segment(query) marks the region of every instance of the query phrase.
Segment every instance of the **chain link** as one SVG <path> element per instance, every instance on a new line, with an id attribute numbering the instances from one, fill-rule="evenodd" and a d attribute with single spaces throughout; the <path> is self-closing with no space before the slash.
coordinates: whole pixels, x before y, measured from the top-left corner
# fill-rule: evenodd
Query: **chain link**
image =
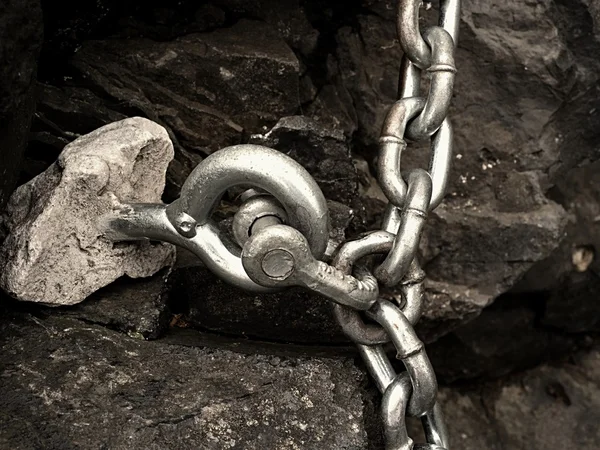
<path id="1" fill-rule="evenodd" d="M 425 275 L 418 262 L 417 252 L 427 214 L 442 202 L 446 187 L 452 154 L 453 130 L 447 117 L 454 83 L 454 49 L 457 42 L 460 0 L 441 0 L 439 26 L 427 28 L 422 34 L 419 27 L 420 0 L 399 0 L 398 35 L 404 54 L 400 69 L 399 100 L 390 108 L 382 129 L 378 165 L 380 186 L 389 201 L 380 230 L 346 242 L 334 254 L 331 265 L 321 261 L 328 246 L 328 215 L 326 201 L 319 187 L 305 169 L 284 154 L 262 146 L 242 145 L 229 147 L 211 155 L 195 168 L 182 187 L 181 197 L 169 205 L 143 204 L 124 205 L 101 220 L 100 229 L 113 241 L 149 239 L 170 242 L 192 251 L 215 273 L 232 284 L 250 291 L 265 292 L 288 286 L 302 286 L 334 301 L 334 314 L 346 336 L 355 343 L 368 371 L 382 395 L 382 416 L 387 450 L 449 450 L 448 437 L 437 395 L 437 380 L 423 344 L 413 328 L 422 314 Z M 243 203 L 233 221 L 233 234 L 237 243 L 230 242 L 210 216 L 227 188 L 240 185 L 253 187 L 243 195 Z M 431 139 L 431 156 L 428 170 L 417 169 L 410 171 L 407 183 L 402 175 L 401 158 L 410 141 Z M 414 444 L 408 435 L 405 421 L 406 415 L 421 417 L 427 444 Z M 382 345 L 391 342 L 407 371 L 396 373 Z M 400 294 L 393 302 L 380 297 L 379 283 L 391 287 L 398 285 Z M 420 96 L 420 71 L 428 73 L 432 79 L 427 97 Z"/>

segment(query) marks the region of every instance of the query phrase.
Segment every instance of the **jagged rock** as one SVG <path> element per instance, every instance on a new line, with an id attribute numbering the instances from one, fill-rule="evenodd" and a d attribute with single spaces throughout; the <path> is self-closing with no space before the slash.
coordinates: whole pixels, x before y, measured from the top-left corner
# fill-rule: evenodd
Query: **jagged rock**
<path id="1" fill-rule="evenodd" d="M 124 277 L 90 295 L 85 301 L 71 307 L 58 309 L 54 308 L 47 314 L 62 314 L 123 332 L 132 337 L 151 340 L 161 337 L 167 331 L 171 318 L 171 313 L 168 302 L 170 268 L 165 268 L 151 278 L 135 279 Z"/>
<path id="2" fill-rule="evenodd" d="M 96 227 L 98 218 L 124 202 L 160 202 L 166 168 L 173 155 L 172 145 L 165 130 L 157 124 L 142 118 L 130 118 L 101 128 L 72 142 L 64 149 L 56 163 L 30 182 L 18 188 L 12 196 L 7 209 L 8 236 L 0 250 L 1 287 L 17 299 L 56 305 L 68 305 L 80 302 L 92 293 L 123 275 L 134 277 L 147 277 L 173 261 L 174 250 L 171 245 L 156 243 L 115 244 L 107 240 Z"/>
<path id="3" fill-rule="evenodd" d="M 25 150 L 30 123 L 35 110 L 35 99 L 34 95 L 37 60 L 42 41 L 43 30 L 42 13 L 39 0 L 4 0 L 0 6 L 0 214 L 3 209 L 19 178 L 23 154 Z"/>
<path id="4" fill-rule="evenodd" d="M 496 378 L 518 371 L 530 368 L 549 360 L 556 361 L 572 353 L 582 342 L 581 336 L 560 333 L 540 323 L 539 317 L 545 301 L 544 295 L 525 294 L 518 296 L 502 296 L 488 308 L 484 309 L 479 317 L 453 331 L 428 347 L 428 352 L 440 380 L 445 383 L 474 379 L 483 379 Z"/>
<path id="5" fill-rule="evenodd" d="M 506 379 L 463 388 L 441 388 L 440 401 L 444 410 L 451 440 L 453 447 L 468 450 L 478 450 L 483 448 L 491 450 L 545 450 L 549 449 L 580 450 L 594 450 L 600 447 L 600 436 L 597 425 L 600 420 L 600 390 L 597 383 L 600 378 L 600 353 L 597 348 L 589 352 L 575 355 L 571 361 L 556 365 L 546 365 Z M 417 437 L 421 426 L 412 422 L 412 435 Z"/>
<path id="6" fill-rule="evenodd" d="M 242 130 L 258 132 L 270 120 L 273 124 L 281 117 L 298 109 L 298 61 L 289 48 L 269 27 L 259 22 L 243 20 L 231 28 L 184 36 L 171 42 L 157 42 L 147 39 L 87 41 L 76 54 L 72 62 L 73 67 L 98 89 L 115 99 L 142 111 L 150 118 L 167 125 L 177 137 L 179 143 L 189 149 L 208 154 L 220 148 L 240 142 Z M 138 71 L 143 66 L 143 75 Z"/>
<path id="7" fill-rule="evenodd" d="M 0 448 L 32 448 L 143 449 L 154 448 L 237 449 L 260 449 L 315 448 L 362 450 L 367 448 L 360 388 L 365 375 L 348 359 L 296 358 L 256 354 L 246 355 L 229 351 L 167 344 L 157 341 L 151 343 L 129 338 L 119 333 L 73 319 L 52 317 L 42 320 L 34 316 L 2 313 L 0 325 L 0 356 L 3 378 L 0 388 Z"/>
<path id="8" fill-rule="evenodd" d="M 516 293 L 539 291 L 549 292 L 541 320 L 543 324 L 554 329 L 571 333 L 597 330 L 600 323 L 600 305 L 596 299 L 600 283 L 600 260 L 597 255 L 600 244 L 600 236 L 598 224 L 600 220 L 600 207 L 598 201 L 600 197 L 600 163 L 596 162 L 579 168 L 572 169 L 555 184 L 548 194 L 562 204 L 566 205 L 571 213 L 566 232 L 566 237 L 552 254 L 532 268 L 512 291 Z"/>
<path id="9" fill-rule="evenodd" d="M 171 201 L 178 196 L 181 186 L 191 171 L 206 155 L 226 146 L 241 143 L 247 135 L 264 131 L 281 117 L 296 113 L 299 106 L 299 64 L 294 54 L 274 28 L 262 22 L 242 20 L 233 26 L 209 32 L 188 34 L 171 41 L 159 42 L 146 38 L 130 38 L 85 41 L 70 62 L 70 67 L 86 84 L 74 81 L 62 82 L 60 88 L 44 85 L 42 89 L 40 116 L 37 125 L 42 131 L 69 140 L 80 134 L 90 132 L 98 126 L 120 118 L 135 115 L 144 116 L 164 126 L 174 143 L 176 154 L 168 172 L 166 198 Z M 65 96 L 76 101 L 59 102 Z"/>
<path id="10" fill-rule="evenodd" d="M 212 2 L 235 17 L 253 17 L 270 24 L 288 44 L 291 48 L 303 55 L 308 55 L 315 51 L 315 48 L 318 44 L 319 32 L 311 25 L 306 16 L 306 4 L 298 0 L 216 0 Z"/>
<path id="11" fill-rule="evenodd" d="M 357 172 L 353 163 L 348 143 L 341 131 L 318 123 L 304 116 L 283 117 L 267 134 L 253 135 L 250 139 L 250 143 L 259 144 L 276 149 L 290 156 L 302 165 L 313 177 L 318 183 L 326 198 L 349 205 L 357 198 L 358 180 Z"/>
<path id="12" fill-rule="evenodd" d="M 512 287 L 528 269 L 538 262 L 548 257 L 563 237 L 567 221 L 564 209 L 552 201 L 525 212 L 505 212 L 477 206 L 458 208 L 453 205 L 443 205 L 430 215 L 421 244 L 422 253 L 428 278 L 426 285 L 428 294 L 425 306 L 424 326 L 431 329 L 431 333 L 440 335 L 474 317 L 498 296 Z"/>

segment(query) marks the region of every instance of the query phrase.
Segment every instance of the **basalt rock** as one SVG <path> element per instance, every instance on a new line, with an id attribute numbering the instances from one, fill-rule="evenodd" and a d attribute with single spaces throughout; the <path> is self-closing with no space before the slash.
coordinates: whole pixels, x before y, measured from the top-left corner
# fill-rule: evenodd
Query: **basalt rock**
<path id="1" fill-rule="evenodd" d="M 35 109 L 35 85 L 37 66 L 37 57 L 41 47 L 43 30 L 42 13 L 39 0 L 5 0 L 0 7 L 0 213 L 2 212 L 19 178 L 23 155 L 26 147 L 29 128 Z"/>
<path id="2" fill-rule="evenodd" d="M 313 177 L 318 183 L 326 198 L 349 205 L 357 198 L 358 182 L 357 172 L 353 163 L 348 143 L 342 132 L 335 128 L 322 125 L 304 116 L 283 117 L 268 133 L 251 136 L 250 143 L 264 145 L 278 150 L 290 156 L 301 164 Z"/>
<path id="3" fill-rule="evenodd" d="M 78 303 L 100 288 L 107 285 L 121 276 L 142 277 L 150 276 L 173 261 L 175 251 L 171 245 L 149 242 L 116 244 L 108 240 L 98 228 L 98 219 L 123 203 L 148 202 L 160 202 L 166 168 L 173 155 L 172 145 L 165 130 L 157 124 L 142 118 L 131 118 L 108 125 L 78 139 L 66 147 L 55 164 L 28 183 L 18 188 L 11 198 L 7 211 L 8 236 L 0 249 L 1 287 L 17 299 L 56 305 L 68 305 Z"/>
<path id="4" fill-rule="evenodd" d="M 223 350 L 166 344 L 160 341 L 144 342 L 99 326 L 64 317 L 38 318 L 32 315 L 2 312 L 0 326 L 0 365 L 3 375 L 0 393 L 2 404 L 0 415 L 0 448 L 33 448 L 144 449 L 153 448 L 248 449 L 321 448 L 363 450 L 367 445 L 360 388 L 365 376 L 348 359 L 298 358 L 254 354 L 249 355 Z"/>
<path id="5" fill-rule="evenodd" d="M 92 323 L 125 333 L 131 337 L 150 340 L 156 339 L 165 334 L 172 319 L 168 298 L 170 285 L 169 280 L 171 269 L 166 267 L 152 277 L 140 279 L 132 279 L 128 277 L 123 277 L 89 296 L 85 301 L 71 307 L 57 309 L 45 310 L 46 314 L 63 315 L 79 319 L 88 323 Z"/>
<path id="6" fill-rule="evenodd" d="M 600 353 L 597 348 L 589 352 L 581 352 L 575 355 L 567 362 L 539 367 L 504 379 L 461 388 L 441 388 L 440 401 L 445 411 L 452 445 L 468 450 L 477 450 L 483 448 L 491 450 L 544 450 L 548 449 L 591 450 L 598 448 L 600 441 L 597 424 L 600 419 L 600 392 L 598 386 L 600 375 Z M 421 430 L 420 424 L 413 422 L 411 427 L 412 435 L 416 437 Z"/>

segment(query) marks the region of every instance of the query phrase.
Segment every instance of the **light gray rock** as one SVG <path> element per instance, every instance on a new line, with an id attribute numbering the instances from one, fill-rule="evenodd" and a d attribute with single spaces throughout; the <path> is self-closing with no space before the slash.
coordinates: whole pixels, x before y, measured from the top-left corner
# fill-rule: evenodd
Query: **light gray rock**
<path id="1" fill-rule="evenodd" d="M 56 305 L 67 305 L 79 303 L 92 293 L 124 275 L 136 278 L 150 276 L 173 261 L 174 251 L 172 246 L 160 243 L 115 244 L 103 237 L 96 227 L 97 218 L 125 202 L 160 202 L 167 165 L 173 157 L 173 148 L 166 131 L 160 126 L 144 118 L 131 118 L 108 125 L 78 139 L 64 148 L 58 160 L 49 169 L 15 191 L 8 204 L 6 223 L 9 233 L 0 250 L 0 286 L 17 299 Z"/>

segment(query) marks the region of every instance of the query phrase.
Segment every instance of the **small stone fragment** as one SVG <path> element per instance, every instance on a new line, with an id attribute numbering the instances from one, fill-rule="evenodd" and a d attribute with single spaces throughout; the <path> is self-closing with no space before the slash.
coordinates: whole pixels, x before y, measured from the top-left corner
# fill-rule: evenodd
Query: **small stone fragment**
<path id="1" fill-rule="evenodd" d="M 15 191 L 8 204 L 6 224 L 8 236 L 0 249 L 0 287 L 17 299 L 55 305 L 68 305 L 79 303 L 92 293 L 124 275 L 135 278 L 149 276 L 173 262 L 175 249 L 169 244 L 148 242 L 116 244 L 106 239 L 96 227 L 97 219 L 123 203 L 160 202 L 165 182 L 165 171 L 173 155 L 173 148 L 166 131 L 160 126 L 144 118 L 131 118 L 107 125 L 69 144 L 50 168 Z"/>
<path id="2" fill-rule="evenodd" d="M 593 247 L 587 246 L 578 246 L 573 250 L 572 257 L 572 263 L 575 269 L 579 272 L 583 272 L 587 271 L 587 270 L 594 260 L 595 255 L 594 252 Z"/>

